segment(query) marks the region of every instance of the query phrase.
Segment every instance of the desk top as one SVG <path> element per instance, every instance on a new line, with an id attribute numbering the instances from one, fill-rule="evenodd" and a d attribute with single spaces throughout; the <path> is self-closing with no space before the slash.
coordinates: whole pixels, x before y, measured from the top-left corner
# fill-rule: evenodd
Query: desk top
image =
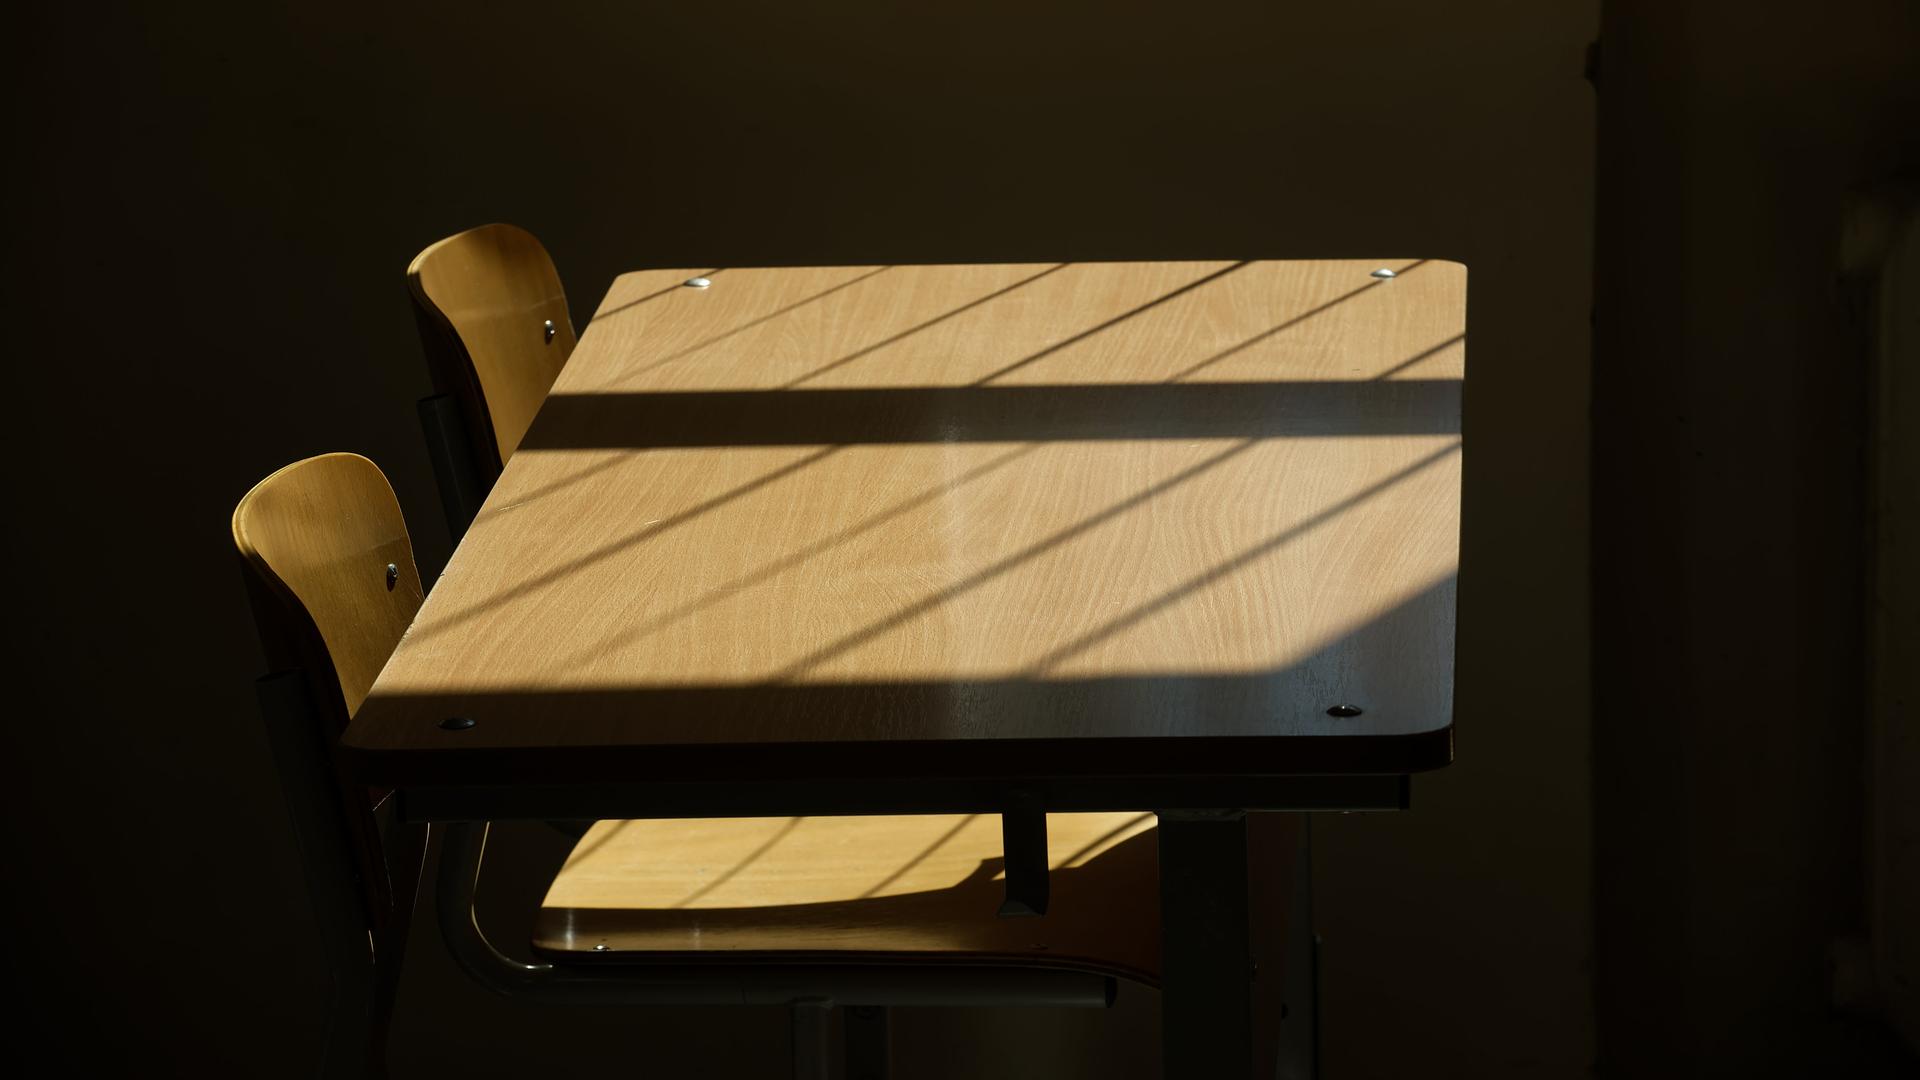
<path id="1" fill-rule="evenodd" d="M 1413 772 L 1449 761 L 1466 270 L 1455 262 L 1387 261 L 1120 263 L 650 270 L 618 277 L 511 461 L 343 740 L 367 779 L 396 785 L 770 776 L 1093 775 Z"/>

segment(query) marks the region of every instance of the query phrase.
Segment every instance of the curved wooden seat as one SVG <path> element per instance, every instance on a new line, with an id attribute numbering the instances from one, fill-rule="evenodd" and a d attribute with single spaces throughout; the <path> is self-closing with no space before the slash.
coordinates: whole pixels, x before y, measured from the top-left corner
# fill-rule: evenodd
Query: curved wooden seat
<path id="1" fill-rule="evenodd" d="M 407 280 L 435 389 L 456 399 L 465 415 L 475 465 L 489 484 L 514 452 L 576 343 L 563 286 L 551 257 L 533 234 L 509 224 L 490 224 L 470 229 L 432 244 L 417 255 L 408 268 Z"/>
<path id="2" fill-rule="evenodd" d="M 554 961 L 616 958 L 684 962 L 692 958 L 747 961 L 810 960 L 1063 966 L 1090 969 L 1155 985 L 1160 971 L 1155 815 L 1129 812 L 1048 815 L 1052 902 L 1045 917 L 997 917 L 1004 890 L 1001 825 L 997 815 L 963 815 L 603 821 L 588 831 L 550 887 L 535 925 L 535 948 Z"/>

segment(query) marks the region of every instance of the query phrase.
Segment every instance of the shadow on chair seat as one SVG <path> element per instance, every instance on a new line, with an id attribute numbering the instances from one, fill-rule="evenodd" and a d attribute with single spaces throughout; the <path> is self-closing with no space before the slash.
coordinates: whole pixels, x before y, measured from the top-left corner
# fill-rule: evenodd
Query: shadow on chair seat
<path id="1" fill-rule="evenodd" d="M 1052 903 L 1045 917 L 998 917 L 1005 886 L 998 815 L 606 821 L 591 829 L 556 877 L 537 917 L 533 945 L 544 961 L 568 964 L 725 962 L 887 964 L 1069 968 L 1158 984 L 1160 942 L 1154 816 L 1134 813 L 1049 814 Z"/>

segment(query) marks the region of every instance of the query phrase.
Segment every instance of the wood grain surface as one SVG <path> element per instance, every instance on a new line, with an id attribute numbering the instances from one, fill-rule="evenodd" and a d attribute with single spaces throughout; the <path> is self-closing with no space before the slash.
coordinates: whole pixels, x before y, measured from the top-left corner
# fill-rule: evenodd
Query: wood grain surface
<path id="1" fill-rule="evenodd" d="M 490 224 L 470 229 L 432 244 L 415 257 L 407 270 L 408 289 L 416 307 L 422 340 L 437 391 L 454 396 L 464 408 L 475 444 L 476 465 L 490 479 L 511 457 L 577 342 L 562 284 L 550 256 L 534 235 L 511 224 Z"/>
<path id="2" fill-rule="evenodd" d="M 812 817 L 601 821 L 586 835 L 548 890 L 534 930 L 534 946 L 547 953 L 590 952 L 595 949 L 716 958 L 772 953 L 996 956 L 1064 964 L 1085 962 L 1149 982 L 1158 968 L 1157 863 L 1153 814 L 1051 814 L 1049 824 L 1053 903 L 1044 919 L 996 917 L 1005 889 L 999 816 L 992 814 L 816 818 Z"/>
<path id="3" fill-rule="evenodd" d="M 1155 986 L 1161 971 L 1158 837 L 1153 813 L 1048 814 L 1051 904 L 1045 917 L 998 917 L 1005 882 L 998 814 L 604 821 L 589 830 L 550 886 L 535 921 L 533 947 L 550 958 L 578 960 L 643 953 L 650 962 L 830 959 L 839 961 L 1001 963 L 1093 969 Z M 1249 838 L 1250 905 L 1261 968 L 1280 971 L 1300 823 L 1295 815 L 1256 815 Z M 1258 989 L 1278 991 L 1281 982 L 1268 978 Z"/>
<path id="4" fill-rule="evenodd" d="M 337 687 L 339 696 L 331 712 L 343 724 L 362 704 L 374 682 L 421 605 L 422 589 L 403 515 L 388 481 L 373 462 L 354 453 L 331 453 L 287 465 L 259 482 L 238 504 L 232 517 L 233 540 L 254 585 L 268 594 L 256 598 L 256 617 L 275 668 L 302 667 L 314 675 L 323 696 Z"/>
<path id="5" fill-rule="evenodd" d="M 495 750 L 553 780 L 569 750 L 657 775 L 676 767 L 669 749 L 701 747 L 706 766 L 725 771 L 729 747 L 898 749 L 861 767 L 902 777 L 935 754 L 1008 746 L 1102 762 L 1095 769 L 1153 769 L 1176 741 L 1214 740 L 1200 771 L 1415 770 L 1449 760 L 1466 268 L 1437 260 L 659 269 L 619 277 L 345 741 L 366 767 L 396 781 L 420 769 L 448 778 Z M 438 727 L 451 714 L 477 721 L 463 732 Z"/>

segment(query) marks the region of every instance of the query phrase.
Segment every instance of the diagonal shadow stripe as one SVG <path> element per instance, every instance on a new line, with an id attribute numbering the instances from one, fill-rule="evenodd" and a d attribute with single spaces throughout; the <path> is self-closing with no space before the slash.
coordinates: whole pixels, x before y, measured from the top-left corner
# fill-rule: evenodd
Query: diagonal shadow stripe
<path id="1" fill-rule="evenodd" d="M 830 371 L 840 368 L 893 345 L 913 335 L 986 304 L 1062 269 L 1071 264 L 1061 263 L 999 289 L 968 303 L 849 354 L 783 384 L 779 389 L 793 389 Z"/>
<path id="2" fill-rule="evenodd" d="M 969 824 L 978 818 L 979 814 L 968 814 L 926 848 L 904 863 L 886 878 L 861 894 L 862 899 L 874 897 L 889 885 L 900 879 L 960 833 Z"/>
<path id="3" fill-rule="evenodd" d="M 1412 356 L 1372 377 L 1374 381 L 1386 380 L 1392 376 L 1409 369 L 1465 341 L 1466 335 L 1462 333 Z"/>
<path id="4" fill-rule="evenodd" d="M 1327 523 L 1349 510 L 1421 472 L 1461 449 L 1461 445 L 1456 442 L 1422 458 L 1373 484 L 1340 500 L 1292 526 L 1231 558 L 1192 577 L 1122 615 L 1053 650 L 1035 662 L 1024 674 L 1028 677 L 1038 677 L 1065 660 L 1147 619 L 1189 595 L 1228 576 L 1249 564 Z"/>
<path id="5" fill-rule="evenodd" d="M 1226 448 L 1087 517 L 977 571 L 889 615 L 807 654 L 768 678 L 768 682 L 778 683 L 796 678 L 808 670 L 854 650 L 888 632 L 1033 560 L 1047 551 L 1067 543 L 1181 485 L 1258 445 L 1258 440 L 1247 439 Z"/>
<path id="6" fill-rule="evenodd" d="M 805 306 L 864 281 L 892 268 L 891 266 L 881 266 L 782 307 L 667 355 L 630 372 L 620 372 L 624 376 L 636 375 L 684 358 L 734 336 L 777 319 Z"/>
<path id="7" fill-rule="evenodd" d="M 1017 370 L 1027 367 L 1125 321 L 1250 265 L 1251 260 L 1243 260 L 1208 274 L 1190 283 L 1106 320 L 1053 345 L 1015 361 L 977 380 L 973 385 L 982 386 Z"/>
<path id="8" fill-rule="evenodd" d="M 1372 289 L 1388 285 L 1390 280 L 1375 279 L 1351 291 L 1315 307 L 1211 356 L 1170 377 L 1166 382 L 1177 382 L 1273 337 L 1315 316 L 1325 312 Z M 1429 261 L 1422 259 L 1414 262 L 1396 272 L 1395 280 Z"/>
<path id="9" fill-rule="evenodd" d="M 1028 443 L 897 503 L 827 537 L 804 546 L 756 569 L 713 588 L 702 595 L 623 631 L 613 639 L 595 642 L 585 651 L 560 659 L 557 664 L 564 667 L 580 661 L 590 655 L 624 647 L 727 598 L 735 593 L 772 579 L 918 508 L 928 505 L 970 483 L 992 473 L 1037 450 L 1042 444 Z"/>
<path id="10" fill-rule="evenodd" d="M 778 831 L 732 867 L 709 880 L 699 888 L 670 907 L 683 908 L 711 893 L 737 876 L 771 850 L 795 830 L 804 819 L 800 817 L 790 817 Z"/>
<path id="11" fill-rule="evenodd" d="M 616 314 L 677 291 L 686 287 L 682 282 L 670 286 L 639 297 L 618 306 L 597 311 L 589 320 L 589 326 L 603 318 Z M 697 275 L 710 278 L 723 272 L 725 268 L 715 268 Z"/>
<path id="12" fill-rule="evenodd" d="M 429 624 L 415 623 L 404 640 L 419 641 L 446 631 L 487 613 L 498 602 L 545 587 L 587 566 L 593 565 L 630 547 L 688 522 L 722 506 L 760 490 L 839 452 L 843 447 L 827 445 L 667 517 L 646 523 L 617 540 L 552 568 L 476 605 L 451 612 Z M 517 501 L 500 509 L 523 505 Z"/>

